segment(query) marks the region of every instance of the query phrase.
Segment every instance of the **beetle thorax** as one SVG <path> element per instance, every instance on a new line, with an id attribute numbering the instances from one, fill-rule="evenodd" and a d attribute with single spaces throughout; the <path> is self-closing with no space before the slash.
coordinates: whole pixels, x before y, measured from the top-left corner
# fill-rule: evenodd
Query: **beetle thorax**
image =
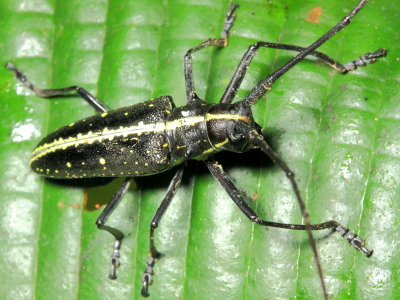
<path id="1" fill-rule="evenodd" d="M 239 135 L 237 133 L 235 129 L 240 123 L 245 123 L 253 127 L 255 123 L 250 109 L 245 109 L 238 103 L 233 104 L 217 104 L 210 107 L 206 114 L 206 119 L 208 138 L 215 149 L 219 151 L 226 150 L 236 152 L 242 152 L 247 151 L 247 141 Z"/>
<path id="2" fill-rule="evenodd" d="M 244 109 L 238 104 L 208 104 L 200 100 L 181 107 L 175 108 L 167 122 L 167 131 L 172 159 L 177 161 L 183 159 L 202 159 L 214 153 L 224 150 L 239 152 L 247 151 L 247 142 L 235 135 L 235 127 L 238 123 L 243 122 L 253 126 L 254 122 L 250 109 Z"/>

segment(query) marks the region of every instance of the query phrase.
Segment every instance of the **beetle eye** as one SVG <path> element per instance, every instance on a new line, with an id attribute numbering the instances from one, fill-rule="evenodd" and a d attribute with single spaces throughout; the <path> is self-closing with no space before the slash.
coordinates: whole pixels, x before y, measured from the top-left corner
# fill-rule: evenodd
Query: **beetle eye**
<path id="1" fill-rule="evenodd" d="M 243 139 L 244 138 L 242 134 L 236 129 L 236 126 L 234 126 L 232 130 L 229 130 L 228 136 L 231 142 L 236 142 Z"/>

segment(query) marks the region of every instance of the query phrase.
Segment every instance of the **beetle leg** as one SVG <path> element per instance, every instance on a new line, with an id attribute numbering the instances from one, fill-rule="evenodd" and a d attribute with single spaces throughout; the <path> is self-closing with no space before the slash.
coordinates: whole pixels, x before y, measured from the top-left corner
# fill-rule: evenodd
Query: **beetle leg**
<path id="1" fill-rule="evenodd" d="M 260 81 L 256 85 L 242 102 L 244 107 L 249 107 L 258 101 L 267 91 L 271 89 L 273 83 L 284 74 L 323 44 L 327 41 L 338 32 L 348 25 L 357 13 L 367 4 L 368 0 L 361 0 L 352 10 L 333 27 L 329 31 L 323 35 L 316 41 L 302 51 L 293 58 L 286 64 L 277 70 Z"/>
<path id="2" fill-rule="evenodd" d="M 241 193 L 234 185 L 219 163 L 209 159 L 205 162 L 211 173 L 221 184 L 235 203 L 246 216 L 251 221 L 264 226 L 295 230 L 307 230 L 307 225 L 297 224 L 291 224 L 268 221 L 260 219 L 253 209 L 251 209 L 243 197 Z M 316 230 L 331 229 L 333 232 L 337 232 L 349 242 L 356 250 L 361 250 L 368 258 L 372 255 L 374 251 L 365 247 L 365 241 L 352 232 L 346 227 L 336 221 L 332 220 L 326 222 L 315 224 L 310 224 L 310 230 Z"/>
<path id="3" fill-rule="evenodd" d="M 258 224 L 268 226 L 272 226 L 271 222 L 267 222 L 259 219 L 257 215 L 248 205 L 241 194 L 234 185 L 222 168 L 222 166 L 215 162 L 207 160 L 206 164 L 212 174 L 221 184 L 235 203 L 250 220 Z M 291 183 L 300 207 L 303 220 L 305 224 L 305 229 L 307 232 L 311 247 L 313 251 L 325 298 L 327 300 L 327 292 L 317 250 L 315 240 L 312 233 L 312 228 L 310 222 L 308 213 L 305 207 L 305 204 L 301 197 L 299 189 L 294 179 L 293 172 L 291 172 L 284 162 L 278 159 L 276 155 L 272 157 L 273 162 L 278 162 L 279 166 L 284 169 Z"/>
<path id="4" fill-rule="evenodd" d="M 141 293 L 143 297 L 149 297 L 148 288 L 153 282 L 152 275 L 154 274 L 153 270 L 155 263 L 162 255 L 155 247 L 154 238 L 155 229 L 157 228 L 160 221 L 166 211 L 174 196 L 181 182 L 185 165 L 181 165 L 176 172 L 168 187 L 167 192 L 161 204 L 154 215 L 150 225 L 150 245 L 149 258 L 147 259 L 145 271 L 142 279 L 143 283 Z"/>
<path id="5" fill-rule="evenodd" d="M 219 103 L 231 103 L 234 98 L 239 87 L 245 75 L 249 65 L 260 47 L 264 47 L 276 49 L 294 51 L 301 52 L 306 50 L 306 48 L 294 45 L 271 43 L 259 41 L 250 46 L 243 56 L 234 73 Z M 386 55 L 386 49 L 381 49 L 372 53 L 368 53 L 344 65 L 341 64 L 323 53 L 316 51 L 311 51 L 308 55 L 317 57 L 336 70 L 341 73 L 346 73 L 355 69 L 360 66 L 364 66 L 371 63 L 375 62 L 377 58 L 382 57 Z"/>
<path id="6" fill-rule="evenodd" d="M 251 144 L 261 149 L 275 163 L 284 171 L 291 184 L 298 202 L 305 225 L 305 230 L 307 230 L 309 241 L 313 251 L 315 260 L 317 265 L 320 278 L 325 297 L 327 300 L 327 294 L 322 271 L 316 246 L 315 241 L 312 234 L 312 230 L 317 230 L 310 223 L 309 215 L 304 202 L 301 196 L 300 190 L 296 182 L 294 174 L 287 165 L 278 155 L 266 142 L 261 134 L 246 124 L 240 123 L 235 129 L 243 135 L 249 142 Z M 343 235 L 355 248 L 363 251 L 368 256 L 372 256 L 372 251 L 364 248 L 364 243 L 359 244 L 358 242 L 354 243 L 352 241 L 352 237 L 358 238 L 355 234 L 351 237 L 346 237 L 348 231 L 341 229 L 346 227 L 340 226 L 334 229 Z M 335 227 L 338 223 L 331 221 L 332 222 L 331 228 Z M 355 246 L 360 244 L 360 247 Z"/>
<path id="7" fill-rule="evenodd" d="M 184 57 L 184 69 L 186 90 L 187 102 L 190 102 L 199 99 L 195 91 L 193 76 L 192 59 L 192 54 L 204 48 L 211 46 L 224 47 L 228 45 L 228 41 L 227 40 L 229 36 L 229 32 L 232 26 L 235 19 L 234 10 L 239 6 L 233 2 L 228 10 L 226 14 L 222 32 L 221 33 L 220 38 L 214 39 L 209 39 L 203 42 L 197 46 L 192 48 L 187 51 Z"/>
<path id="8" fill-rule="evenodd" d="M 251 209 L 245 200 L 241 192 L 237 189 L 220 164 L 214 160 L 208 159 L 205 162 L 212 175 L 217 179 L 224 188 L 230 197 L 249 220 L 263 226 L 274 227 L 295 230 L 305 230 L 308 232 L 309 238 L 314 254 L 320 277 L 325 299 L 328 299 L 328 296 L 320 263 L 316 247 L 315 241 L 311 232 L 313 230 L 332 229 L 332 231 L 336 231 L 350 243 L 355 249 L 360 250 L 368 257 L 371 257 L 373 251 L 368 249 L 364 246 L 365 242 L 355 234 L 345 227 L 335 221 L 330 221 L 317 224 L 310 224 L 307 211 L 305 210 L 305 206 L 300 194 L 296 192 L 296 196 L 301 204 L 303 217 L 305 220 L 306 225 L 296 224 L 288 224 L 268 221 L 260 219 L 253 209 Z M 299 191 L 297 185 L 294 181 L 293 173 L 286 166 L 274 153 L 272 157 L 268 152 L 267 154 L 282 167 L 282 163 L 285 167 L 284 170 L 289 178 L 295 191 Z"/>
<path id="9" fill-rule="evenodd" d="M 110 110 L 96 98 L 85 89 L 81 87 L 77 86 L 70 86 L 65 88 L 55 89 L 41 89 L 34 86 L 22 72 L 18 69 L 10 62 L 6 63 L 6 68 L 14 72 L 16 78 L 20 81 L 27 87 L 33 91 L 38 97 L 46 98 L 58 96 L 66 96 L 73 95 L 74 93 L 78 95 L 86 101 L 98 112 L 105 112 Z"/>
<path id="10" fill-rule="evenodd" d="M 113 196 L 111 200 L 104 209 L 101 214 L 95 222 L 98 228 L 98 229 L 107 231 L 115 237 L 114 249 L 111 258 L 111 265 L 109 275 L 108 277 L 111 279 L 117 279 L 116 273 L 116 269 L 120 266 L 120 255 L 119 251 L 123 237 L 123 233 L 119 230 L 115 228 L 105 225 L 108 218 L 114 210 L 118 205 L 128 190 L 131 183 L 130 178 L 126 178 L 115 194 Z"/>

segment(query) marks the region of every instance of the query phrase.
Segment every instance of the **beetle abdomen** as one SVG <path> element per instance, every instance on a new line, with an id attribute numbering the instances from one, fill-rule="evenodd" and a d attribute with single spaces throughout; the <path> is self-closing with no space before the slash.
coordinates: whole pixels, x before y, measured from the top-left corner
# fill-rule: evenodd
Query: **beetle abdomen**
<path id="1" fill-rule="evenodd" d="M 96 115 L 70 124 L 59 129 L 45 137 L 33 151 L 30 162 L 32 170 L 47 177 L 66 178 L 139 176 L 158 173 L 171 167 L 173 163 L 169 154 L 169 144 L 165 132 L 165 122 L 173 108 L 172 98 L 168 96 L 142 102 L 133 106 L 127 107 Z"/>

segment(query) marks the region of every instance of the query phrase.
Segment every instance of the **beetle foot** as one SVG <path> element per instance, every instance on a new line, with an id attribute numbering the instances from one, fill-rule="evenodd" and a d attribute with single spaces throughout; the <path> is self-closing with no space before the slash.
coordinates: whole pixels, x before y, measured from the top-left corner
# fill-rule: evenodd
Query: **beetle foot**
<path id="1" fill-rule="evenodd" d="M 14 72 L 15 77 L 20 81 L 27 87 L 32 90 L 35 91 L 35 87 L 34 86 L 20 70 L 11 62 L 7 62 L 5 66 L 7 69 L 13 72 Z"/>
<path id="2" fill-rule="evenodd" d="M 229 33 L 234 21 L 236 17 L 234 13 L 234 12 L 239 5 L 235 3 L 232 3 L 226 14 L 224 24 L 223 29 L 221 33 L 221 39 L 227 40 L 227 38 L 229 37 Z M 227 41 L 226 40 L 226 45 L 227 43 Z"/>
<path id="3" fill-rule="evenodd" d="M 150 295 L 148 291 L 148 287 L 153 283 L 152 275 L 154 274 L 153 272 L 153 268 L 155 264 L 156 260 L 157 259 L 150 255 L 148 259 L 147 258 L 146 267 L 142 280 L 143 281 L 142 288 L 141 292 L 142 296 L 147 297 Z"/>
<path id="4" fill-rule="evenodd" d="M 111 256 L 111 262 L 110 271 L 108 277 L 111 279 L 116 279 L 117 277 L 116 273 L 116 269 L 120 267 L 120 254 L 121 240 L 116 240 L 114 244 L 114 248 L 113 252 Z"/>
<path id="5" fill-rule="evenodd" d="M 358 67 L 367 65 L 375 62 L 377 58 L 384 57 L 387 53 L 386 49 L 379 49 L 379 50 L 372 53 L 368 53 L 364 55 L 359 58 L 352 61 L 343 66 L 347 70 L 345 71 L 350 71 L 354 70 Z"/>
<path id="6" fill-rule="evenodd" d="M 368 257 L 369 257 L 373 254 L 373 250 L 371 250 L 365 247 L 365 241 L 352 232 L 347 228 L 341 225 L 338 225 L 335 229 L 338 233 L 348 241 L 356 250 L 360 250 L 361 251 Z"/>

